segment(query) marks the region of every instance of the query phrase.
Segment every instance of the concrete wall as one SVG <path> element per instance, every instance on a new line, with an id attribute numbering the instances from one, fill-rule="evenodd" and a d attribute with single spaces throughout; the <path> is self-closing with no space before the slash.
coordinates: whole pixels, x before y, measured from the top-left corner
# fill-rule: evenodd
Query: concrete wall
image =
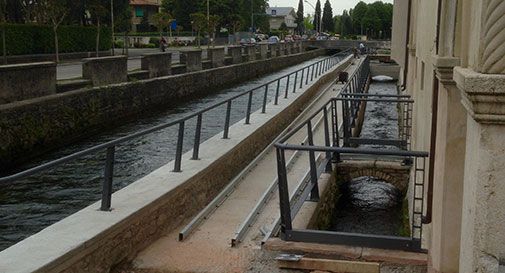
<path id="1" fill-rule="evenodd" d="M 156 108 L 161 108 L 197 96 L 203 96 L 221 88 L 260 76 L 325 54 L 325 50 L 318 50 L 296 55 L 228 66 L 186 74 L 169 76 L 159 78 L 88 89 L 83 89 L 7 105 L 0 105 L 0 129 L 2 133 L 0 140 L 0 171 L 14 165 L 22 160 L 28 160 L 30 156 L 36 156 L 36 152 L 41 153 L 55 147 L 92 133 L 96 130 L 110 126 L 117 126 L 130 117 L 141 115 L 145 111 L 151 112 Z"/>
<path id="2" fill-rule="evenodd" d="M 381 75 L 384 76 L 388 76 L 394 79 L 394 80 L 398 80 L 400 75 L 400 67 L 399 65 L 389 64 L 384 64 L 372 63 L 370 64 L 371 76 L 373 77 Z"/>
<path id="3" fill-rule="evenodd" d="M 127 81 L 127 56 L 110 56 L 112 57 L 92 58 L 82 59 L 82 74 L 84 79 L 91 80 L 94 86 L 106 85 L 109 84 L 125 82 Z"/>
<path id="4" fill-rule="evenodd" d="M 200 148 L 201 161 L 190 160 L 191 151 L 183 155 L 183 173 L 172 173 L 173 161 L 127 187 L 113 194 L 113 210 L 109 212 L 97 211 L 98 203 L 92 205 L 0 253 L 0 267 L 10 273 L 25 272 L 109 272 L 110 268 L 119 263 L 131 260 L 137 253 L 160 237 L 184 223 L 192 217 L 220 192 L 220 190 L 272 141 L 293 120 L 299 115 L 299 111 L 313 98 L 323 85 L 331 83 L 334 79 L 334 71 L 342 68 L 336 67 L 302 92 L 290 95 L 288 99 L 281 101 L 278 106 L 269 105 L 267 113 L 261 115 L 260 110 L 252 114 L 251 125 L 245 125 L 241 121 L 230 128 L 232 138 L 223 140 L 219 134 L 202 144 Z M 348 65 L 349 58 L 339 65 Z"/>
<path id="5" fill-rule="evenodd" d="M 8 103 L 52 94 L 56 93 L 56 64 L 51 62 L 44 62 L 42 63 L 37 63 L 13 65 L 6 65 L 0 66 L 0 104 Z"/>

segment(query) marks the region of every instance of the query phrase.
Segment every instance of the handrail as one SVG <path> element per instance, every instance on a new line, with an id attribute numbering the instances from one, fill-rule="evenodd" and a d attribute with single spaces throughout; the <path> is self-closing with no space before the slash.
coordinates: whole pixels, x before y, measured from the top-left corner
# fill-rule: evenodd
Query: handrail
<path id="1" fill-rule="evenodd" d="M 291 91 L 289 78 L 295 74 L 295 80 L 292 87 L 293 93 L 297 90 L 297 83 L 296 79 L 301 71 L 300 89 L 304 86 L 303 78 L 306 70 L 308 71 L 305 80 L 305 85 L 309 84 L 309 76 L 311 82 L 316 78 L 328 71 L 337 64 L 345 57 L 350 55 L 349 49 L 303 67 L 286 75 L 280 77 L 246 91 L 244 91 L 225 100 L 215 103 L 196 112 L 170 122 L 162 124 L 110 141 L 71 154 L 8 176 L 0 177 L 0 184 L 5 183 L 12 182 L 55 167 L 76 159 L 105 150 L 107 151 L 105 177 L 103 185 L 101 210 L 106 211 L 110 209 L 110 201 L 112 193 L 112 184 L 114 157 L 115 147 L 121 144 L 131 140 L 172 126 L 179 125 L 179 129 L 174 168 L 174 172 L 181 172 L 182 150 L 184 135 L 185 122 L 196 117 L 197 121 L 195 136 L 193 159 L 198 159 L 202 118 L 203 114 L 222 105 L 227 104 L 227 110 L 225 126 L 223 130 L 223 138 L 228 138 L 228 132 L 230 124 L 231 106 L 231 102 L 236 99 L 248 95 L 249 97 L 246 114 L 246 124 L 250 123 L 251 108 L 253 92 L 265 89 L 265 96 L 263 102 L 262 112 L 265 113 L 266 109 L 268 90 L 268 86 L 276 82 L 278 83 L 275 95 L 275 106 L 278 102 L 280 81 L 287 78 L 287 82 L 285 98 L 288 98 L 288 90 Z M 313 75 L 308 75 L 310 71 Z"/>

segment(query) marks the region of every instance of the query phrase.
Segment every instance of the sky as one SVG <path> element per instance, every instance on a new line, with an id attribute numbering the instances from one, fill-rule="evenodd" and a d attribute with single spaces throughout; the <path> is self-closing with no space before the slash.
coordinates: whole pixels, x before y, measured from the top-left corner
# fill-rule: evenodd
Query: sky
<path id="1" fill-rule="evenodd" d="M 344 9 L 348 10 L 356 5 L 360 0 L 334 0 L 330 0 L 331 5 L 333 9 L 333 15 L 341 15 Z M 297 10 L 299 0 L 269 0 L 270 7 L 293 7 Z M 304 10 L 305 14 L 314 14 L 314 9 L 308 4 L 304 2 Z M 315 6 L 317 0 L 306 0 Z M 361 0 L 367 3 L 372 3 L 378 0 Z M 393 0 L 381 0 L 384 2 L 393 3 Z M 324 2 L 327 0 L 321 0 L 321 5 L 324 6 Z"/>

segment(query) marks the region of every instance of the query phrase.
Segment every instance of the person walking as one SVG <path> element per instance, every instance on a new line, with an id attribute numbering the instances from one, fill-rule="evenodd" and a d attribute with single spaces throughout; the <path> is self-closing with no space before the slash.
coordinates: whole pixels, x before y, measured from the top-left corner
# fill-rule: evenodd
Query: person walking
<path id="1" fill-rule="evenodd" d="M 165 38 L 163 36 L 160 41 L 160 47 L 162 52 L 165 52 L 168 45 L 168 44 Z"/>

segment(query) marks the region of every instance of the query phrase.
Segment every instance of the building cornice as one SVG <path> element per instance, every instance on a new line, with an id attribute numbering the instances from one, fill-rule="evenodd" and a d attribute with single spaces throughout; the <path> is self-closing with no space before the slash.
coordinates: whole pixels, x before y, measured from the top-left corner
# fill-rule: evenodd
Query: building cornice
<path id="1" fill-rule="evenodd" d="M 445 85 L 455 85 L 456 83 L 453 78 L 454 71 L 454 67 L 460 65 L 460 59 L 456 57 L 444 57 L 435 55 L 431 57 L 434 68 L 436 76 L 441 83 Z"/>
<path id="2" fill-rule="evenodd" d="M 505 125 L 505 75 L 499 74 L 484 74 L 476 72 L 471 69 L 459 67 L 454 67 L 454 80 L 462 93 L 462 103 L 474 120 L 480 123 L 487 124 L 496 124 Z"/>

